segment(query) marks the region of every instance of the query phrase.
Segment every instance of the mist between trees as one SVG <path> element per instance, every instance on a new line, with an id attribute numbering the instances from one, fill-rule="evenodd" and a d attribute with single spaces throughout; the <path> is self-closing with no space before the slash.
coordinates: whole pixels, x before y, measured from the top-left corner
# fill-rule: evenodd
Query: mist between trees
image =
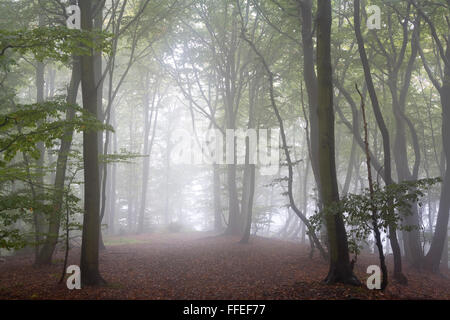
<path id="1" fill-rule="evenodd" d="M 329 267 L 322 278 L 327 284 L 342 283 L 359 286 L 362 281 L 355 270 L 361 260 L 375 258 L 383 273 L 382 291 L 391 283 L 408 285 L 405 267 L 419 274 L 444 275 L 448 270 L 448 230 L 450 197 L 450 1 L 312 0 L 44 0 L 40 1 L 4 0 L 0 1 L 0 254 L 8 261 L 18 255 L 31 256 L 35 266 L 50 266 L 58 254 L 62 254 L 65 268 L 68 259 L 77 253 L 83 285 L 103 285 L 109 280 L 100 274 L 99 257 L 110 250 L 110 245 L 125 236 L 132 245 L 140 237 L 194 232 L 233 238 L 234 242 L 249 243 L 260 237 L 293 241 Z"/>
<path id="2" fill-rule="evenodd" d="M 198 141 L 192 136 L 192 132 L 181 129 L 175 129 L 172 134 L 175 140 L 170 159 L 172 163 L 177 164 L 242 164 L 261 164 L 261 175 L 278 174 L 280 160 L 279 135 L 279 130 L 273 129 L 270 134 L 268 139 L 268 130 L 264 129 L 257 131 L 255 129 L 241 130 L 233 130 L 227 129 L 224 137 L 219 129 L 202 131 L 204 135 L 197 137 Z M 248 144 L 248 158 L 246 162 L 246 144 Z M 270 146 L 267 140 L 271 141 Z"/>

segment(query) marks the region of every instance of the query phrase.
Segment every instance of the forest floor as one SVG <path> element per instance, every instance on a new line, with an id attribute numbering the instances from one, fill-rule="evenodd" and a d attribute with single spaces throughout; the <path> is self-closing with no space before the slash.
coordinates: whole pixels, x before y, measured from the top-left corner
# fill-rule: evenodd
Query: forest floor
<path id="1" fill-rule="evenodd" d="M 309 259 L 309 247 L 288 241 L 256 237 L 251 239 L 250 244 L 243 245 L 238 243 L 239 238 L 228 236 L 219 236 L 198 232 L 183 233 L 151 234 L 135 236 L 123 236 L 104 239 L 108 250 L 101 252 L 100 263 L 101 273 L 109 284 L 102 287 L 85 287 L 80 290 L 68 290 L 65 283 L 58 284 L 63 265 L 63 252 L 57 252 L 52 266 L 36 268 L 32 266 L 33 255 L 6 257 L 4 262 L 0 262 L 0 299 L 200 299 L 400 299 L 450 299 L 450 273 L 446 273 L 445 277 L 433 275 L 405 268 L 405 273 L 409 280 L 408 286 L 403 286 L 391 281 L 384 293 L 369 290 L 365 286 L 357 287 L 339 285 L 328 285 L 321 283 L 328 270 L 328 265 L 316 253 L 313 259 Z M 369 275 L 366 272 L 367 266 L 378 262 L 374 254 L 359 257 L 354 271 L 364 285 Z M 70 251 L 69 265 L 79 264 L 79 248 L 75 248 Z M 392 269 L 391 260 L 388 268 Z"/>

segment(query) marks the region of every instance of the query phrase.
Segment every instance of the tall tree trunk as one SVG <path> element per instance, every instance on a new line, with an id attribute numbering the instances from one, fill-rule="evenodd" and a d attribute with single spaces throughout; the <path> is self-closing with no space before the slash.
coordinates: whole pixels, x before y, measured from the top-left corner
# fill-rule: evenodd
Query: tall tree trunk
<path id="1" fill-rule="evenodd" d="M 246 144 L 246 153 L 245 157 L 246 157 L 244 168 L 242 183 L 242 190 L 240 208 L 241 208 L 239 218 L 240 232 L 243 234 L 245 231 L 246 227 L 248 203 L 249 199 L 250 187 L 251 182 L 250 180 L 251 176 L 250 173 L 251 169 L 249 164 L 247 162 L 247 142 L 245 142 Z M 248 140 L 246 136 L 245 141 Z"/>
<path id="2" fill-rule="evenodd" d="M 226 165 L 227 169 L 228 202 L 229 218 L 227 227 L 225 231 L 226 234 L 235 235 L 239 235 L 241 230 L 239 227 L 239 216 L 240 212 L 236 179 L 237 168 L 236 161 L 236 152 L 235 147 L 234 134 L 232 139 L 228 138 L 226 143 L 227 163 Z M 235 133 L 235 120 L 233 103 L 229 102 L 226 113 L 227 113 L 227 131 Z"/>
<path id="3" fill-rule="evenodd" d="M 403 113 L 403 107 L 394 102 L 393 105 L 396 122 L 396 130 L 394 142 L 394 158 L 397 170 L 398 180 L 400 182 L 412 180 L 416 180 L 418 176 L 411 173 L 408 167 L 408 158 L 404 116 L 407 117 Z M 405 247 L 405 255 L 410 264 L 416 267 L 420 267 L 423 261 L 423 254 L 420 239 L 420 233 L 418 228 L 407 231 L 402 231 L 403 235 Z M 412 202 L 409 211 L 405 215 L 404 224 L 407 226 L 411 226 L 420 227 L 417 204 Z"/>
<path id="4" fill-rule="evenodd" d="M 310 238 L 314 241 L 315 245 L 319 250 L 323 258 L 327 259 L 327 254 L 320 242 L 312 226 L 308 220 L 298 208 L 295 203 L 293 192 L 293 165 L 290 154 L 284 127 L 284 123 L 276 103 L 274 85 L 274 76 L 263 55 L 258 50 L 252 41 L 245 37 L 245 30 L 243 29 L 241 35 L 244 40 L 249 44 L 252 49 L 260 59 L 262 63 L 269 80 L 269 89 L 271 105 L 278 121 L 282 143 L 282 148 L 284 152 L 287 163 L 288 171 L 288 194 L 290 207 L 292 208 L 297 215 L 307 227 L 310 233 Z M 272 213 L 270 211 L 270 215 L 268 225 L 268 234 L 270 230 L 271 218 Z"/>
<path id="5" fill-rule="evenodd" d="M 313 24 L 313 15 L 312 0 L 297 0 L 300 13 L 301 30 L 302 38 L 303 64 L 303 75 L 307 93 L 309 106 L 309 117 L 310 131 L 309 135 L 310 139 L 310 154 L 312 169 L 317 187 L 319 188 L 320 180 L 318 170 L 318 151 L 319 147 L 318 140 L 318 122 L 317 118 L 318 102 L 318 93 L 317 78 L 315 70 L 316 62 L 314 58 Z"/>
<path id="6" fill-rule="evenodd" d="M 67 130 L 63 136 L 58 154 L 54 184 L 55 194 L 53 202 L 53 207 L 54 209 L 49 219 L 49 228 L 47 237 L 45 243 L 40 252 L 38 261 L 37 263 L 42 265 L 47 264 L 51 264 L 51 260 L 58 240 L 62 211 L 67 164 L 73 137 L 73 130 Z M 76 102 L 80 81 L 81 72 L 80 67 L 80 57 L 74 57 L 71 80 L 68 88 L 67 103 L 73 106 Z M 73 120 L 75 116 L 75 111 L 73 108 L 69 107 L 66 112 L 66 120 L 69 121 Z"/>
<path id="7" fill-rule="evenodd" d="M 389 69 L 388 79 L 387 83 L 391 94 L 395 125 L 395 134 L 393 144 L 393 154 L 399 182 L 413 180 L 417 180 L 421 157 L 417 134 L 414 125 L 405 113 L 406 105 L 406 100 L 410 85 L 415 62 L 418 52 L 418 33 L 420 29 L 420 24 L 415 21 L 411 21 L 409 19 L 411 4 L 408 2 L 407 7 L 406 15 L 401 23 L 402 30 L 402 34 L 400 54 L 394 52 L 389 55 L 385 49 L 381 48 L 384 53 Z M 423 253 L 420 238 L 420 234 L 419 230 L 420 224 L 418 213 L 417 203 L 411 203 L 411 209 L 407 211 L 403 221 L 404 226 L 413 226 L 418 227 L 412 230 L 402 232 L 405 246 L 405 255 L 411 266 L 420 267 L 423 261 Z M 412 169 L 410 172 L 408 154 L 408 143 L 406 137 L 406 127 L 410 131 L 415 161 Z M 409 42 L 409 35 L 412 33 L 410 53 L 409 58 L 405 59 L 407 46 Z M 388 32 L 393 32 L 392 19 L 388 18 L 387 22 Z M 412 32 L 410 26 L 412 22 L 414 23 L 414 28 Z M 391 44 L 394 45 L 393 41 L 391 36 Z M 407 60 L 407 65 L 403 63 Z"/>
<path id="8" fill-rule="evenodd" d="M 364 71 L 365 80 L 378 126 L 381 132 L 383 142 L 384 160 L 384 167 L 383 174 L 386 185 L 389 185 L 393 183 L 391 169 L 391 158 L 390 139 L 388 130 L 381 112 L 378 99 L 373 82 L 369 63 L 364 45 L 364 41 L 361 33 L 360 16 L 360 0 L 354 0 L 354 13 L 355 31 L 358 44 L 358 47 Z M 402 264 L 400 247 L 397 238 L 397 234 L 395 226 L 392 223 L 389 227 L 389 236 L 394 258 L 394 278 L 401 283 L 405 283 L 408 281 L 402 272 Z"/>
<path id="9" fill-rule="evenodd" d="M 350 157 L 347 169 L 346 177 L 343 188 L 342 189 L 342 194 L 345 195 L 348 193 L 351 181 L 354 164 L 356 156 L 356 138 L 352 136 L 352 143 Z"/>
<path id="10" fill-rule="evenodd" d="M 150 157 L 149 150 L 149 141 L 150 129 L 152 121 L 153 113 L 153 108 L 150 113 L 150 100 L 148 92 L 149 88 L 149 72 L 147 72 L 146 77 L 145 86 L 145 90 L 143 102 L 144 106 L 144 134 L 143 138 L 144 142 L 143 152 L 144 156 L 143 161 L 142 186 L 141 195 L 141 200 L 139 212 L 139 219 L 137 232 L 142 233 L 144 229 L 146 204 L 148 183 L 149 173 Z"/>
<path id="11" fill-rule="evenodd" d="M 450 64 L 445 64 L 443 83 L 439 90 L 442 107 L 442 135 L 446 166 L 445 174 L 443 178 L 438 214 L 436 222 L 435 233 L 431 245 L 424 262 L 426 268 L 434 272 L 438 272 L 440 263 L 447 238 L 449 220 L 450 202 L 450 118 Z M 446 53 L 447 61 L 450 61 L 450 44 L 447 44 Z"/>
<path id="12" fill-rule="evenodd" d="M 146 93 L 144 96 L 144 115 L 145 119 L 144 124 L 144 149 L 143 151 L 146 156 L 143 160 L 143 168 L 141 200 L 139 212 L 138 233 L 142 233 L 144 229 L 145 221 L 145 211 L 147 203 L 147 194 L 150 164 L 151 154 L 155 133 L 158 116 L 158 110 L 155 111 L 155 101 L 157 93 L 157 89 L 155 87 L 154 91 L 151 105 L 151 112 L 150 109 L 150 99 L 148 95 L 149 85 L 149 74 L 147 74 L 146 87 Z M 153 131 L 150 139 L 150 131 L 152 124 L 153 117 L 155 117 L 153 125 Z"/>
<path id="13" fill-rule="evenodd" d="M 246 214 L 245 228 L 243 236 L 240 242 L 243 243 L 248 243 L 249 241 L 252 222 L 253 201 L 255 190 L 255 164 L 250 164 L 249 167 L 250 167 L 249 180 L 249 188 L 247 205 Z"/>
<path id="14" fill-rule="evenodd" d="M 97 89 L 97 114 L 100 121 L 105 122 L 105 115 L 103 111 L 103 86 L 104 82 L 102 76 L 103 69 L 102 66 L 102 53 L 96 51 L 94 54 L 94 77 Z M 103 11 L 105 3 L 103 0 L 94 0 L 93 4 L 96 10 L 93 25 L 95 31 L 99 32 L 103 31 Z M 103 236 L 101 228 L 104 212 L 105 200 L 103 199 L 107 195 L 103 192 L 100 193 L 101 205 L 100 223 L 99 240 L 99 246 L 100 250 L 105 250 L 106 248 L 103 242 Z M 106 189 L 101 186 L 107 183 L 106 179 L 107 169 L 107 164 L 103 161 L 99 163 L 99 178 L 101 191 Z M 98 133 L 98 151 L 106 155 L 107 151 L 103 152 L 104 149 L 103 144 L 103 131 Z"/>
<path id="15" fill-rule="evenodd" d="M 171 166 L 170 157 L 172 149 L 171 136 L 172 128 L 170 123 L 171 119 L 169 119 L 168 127 L 166 132 L 165 161 L 165 167 L 164 190 L 164 223 L 167 225 L 172 222 L 172 211 L 173 207 L 170 202 L 170 192 L 171 170 Z"/>
<path id="16" fill-rule="evenodd" d="M 240 243 L 248 243 L 250 236 L 252 220 L 253 203 L 255 190 L 255 156 L 256 150 L 251 149 L 250 137 L 246 135 L 245 141 L 246 149 L 245 156 L 244 183 L 242 197 L 242 216 L 244 228 L 243 229 L 243 235 Z M 249 88 L 249 100 L 248 123 L 247 130 L 255 130 L 255 109 L 257 97 L 259 80 L 259 76 L 258 75 Z"/>
<path id="17" fill-rule="evenodd" d="M 217 164 L 213 164 L 213 190 L 214 212 L 214 230 L 217 231 L 223 231 L 222 215 L 221 192 L 220 166 Z"/>
<path id="18" fill-rule="evenodd" d="M 443 249 L 447 240 L 450 205 L 450 199 L 448 196 L 450 193 L 450 104 L 450 36 L 446 35 L 442 42 L 437 33 L 433 22 L 424 12 L 417 3 L 412 2 L 422 18 L 426 21 L 430 28 L 432 37 L 438 47 L 439 56 L 444 64 L 444 70 L 441 85 L 435 76 L 434 72 L 427 63 L 424 53 L 420 46 L 420 41 L 417 41 L 419 52 L 425 69 L 433 85 L 439 91 L 442 108 L 442 128 L 443 150 L 443 157 L 441 161 L 441 172 L 445 171 L 443 166 L 446 161 L 446 167 L 441 191 L 441 195 L 435 233 L 429 250 L 424 260 L 424 267 L 430 271 L 438 273 Z M 446 49 L 443 44 L 445 40 Z M 448 20 L 448 16 L 445 18 Z"/>
<path id="19" fill-rule="evenodd" d="M 99 169 L 98 131 L 94 130 L 85 130 L 83 136 L 84 187 L 85 199 L 82 239 L 81 256 L 80 266 L 82 283 L 86 285 L 97 285 L 105 283 L 99 272 L 99 244 L 100 222 L 100 192 Z M 85 55 L 81 57 L 81 79 L 83 103 L 83 108 L 97 119 L 98 106 L 97 99 L 97 91 L 95 79 L 95 59 L 93 50 L 91 49 L 91 56 Z M 89 31 L 93 31 L 93 3 L 89 0 L 80 0 L 79 4 L 81 11 L 81 25 L 83 30 Z"/>
<path id="20" fill-rule="evenodd" d="M 335 151 L 333 93 L 331 57 L 331 29 L 332 19 L 331 2 L 327 0 L 318 0 L 317 33 L 317 60 L 318 82 L 318 144 L 320 188 L 321 197 L 325 208 L 326 208 L 339 201 L 339 197 L 336 173 L 335 158 Z M 341 282 L 351 284 L 361 284 L 354 274 L 350 265 L 346 230 L 343 222 L 342 213 L 338 212 L 327 212 L 325 218 L 329 245 L 330 269 L 325 281 L 329 283 Z"/>
<path id="21" fill-rule="evenodd" d="M 109 194 L 109 201 L 110 203 L 109 208 L 110 210 L 108 216 L 108 233 L 112 235 L 115 233 L 115 222 L 116 202 L 117 168 L 117 164 L 112 162 L 111 167 L 111 188 Z M 117 134 L 113 133 L 112 148 L 114 154 L 117 154 L 117 147 L 118 143 L 117 138 Z M 114 128 L 116 124 L 115 117 L 115 113 L 112 109 L 111 116 L 111 123 Z"/>
<path id="22" fill-rule="evenodd" d="M 36 171 L 35 169 L 36 178 L 35 182 L 36 184 L 34 201 L 41 201 L 43 193 L 44 179 L 45 148 L 44 142 L 38 142 L 37 145 L 40 155 L 36 163 Z M 44 234 L 46 230 L 44 230 L 44 214 L 38 210 L 36 210 L 32 213 L 35 215 L 34 223 L 36 244 L 35 245 L 35 264 L 39 264 L 39 252 L 41 244 L 44 239 Z M 41 61 L 36 61 L 36 103 L 44 103 L 45 74 L 45 64 Z M 39 13 L 39 26 L 42 27 L 45 25 L 43 13 Z"/>
<path id="23" fill-rule="evenodd" d="M 385 255 L 384 255 L 380 232 L 378 225 L 378 209 L 372 205 L 371 209 L 372 213 L 372 227 L 374 234 L 375 242 L 379 257 L 380 262 L 380 266 L 383 276 L 380 289 L 383 290 L 385 289 L 388 283 L 388 274 L 385 261 Z M 373 203 L 374 197 L 374 184 L 372 178 L 372 172 L 371 168 L 369 150 L 368 128 L 366 117 L 364 100 L 363 96 L 360 92 L 356 86 L 357 91 L 360 95 L 361 99 L 361 106 L 364 125 L 364 139 L 366 148 L 365 148 L 368 177 L 369 190 L 370 194 L 370 199 Z"/>
<path id="24" fill-rule="evenodd" d="M 307 189 L 308 183 L 309 173 L 311 166 L 311 161 L 308 157 L 305 169 L 303 184 L 303 212 L 306 218 L 308 215 L 308 193 Z M 306 226 L 303 222 L 302 224 L 301 235 L 301 239 L 302 243 L 305 243 L 306 233 Z M 311 245 L 313 245 L 312 243 L 311 241 Z"/>

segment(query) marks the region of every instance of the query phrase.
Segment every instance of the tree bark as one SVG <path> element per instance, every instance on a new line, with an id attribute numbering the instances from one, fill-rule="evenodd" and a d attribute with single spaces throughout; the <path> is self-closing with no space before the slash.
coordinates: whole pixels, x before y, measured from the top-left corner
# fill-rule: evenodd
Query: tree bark
<path id="1" fill-rule="evenodd" d="M 101 276 L 99 270 L 99 244 L 100 222 L 100 192 L 99 169 L 98 131 L 93 130 L 87 130 L 83 132 L 83 148 L 84 178 L 85 182 L 84 187 L 85 198 L 83 226 L 80 269 L 81 269 L 81 280 L 84 285 L 99 285 L 105 282 Z M 81 57 L 81 79 L 83 103 L 83 108 L 97 119 L 98 106 L 97 101 L 97 91 L 94 72 L 95 66 L 95 59 L 93 50 L 91 49 L 91 55 L 85 55 Z M 83 30 L 89 31 L 93 31 L 93 3 L 88 0 L 80 0 L 79 4 L 81 11 L 81 25 Z"/>
<path id="2" fill-rule="evenodd" d="M 372 206 L 371 210 L 372 212 L 372 228 L 374 232 L 375 242 L 379 257 L 382 274 L 381 290 L 385 289 L 388 283 L 388 274 L 385 261 L 385 255 L 384 255 L 380 232 L 378 225 L 378 211 L 376 207 Z M 374 199 L 374 184 L 372 178 L 371 164 L 370 163 L 369 147 L 367 123 L 365 109 L 364 100 L 363 96 L 360 92 L 356 86 L 357 91 L 360 95 L 361 99 L 361 106 L 363 118 L 364 126 L 364 133 L 365 149 L 368 177 L 369 188 L 370 196 L 370 200 L 373 201 Z"/>
<path id="3" fill-rule="evenodd" d="M 252 218 L 253 202 L 255 190 L 255 161 L 254 157 L 257 155 L 252 155 L 249 153 L 257 150 L 251 150 L 250 140 L 247 135 L 245 141 L 246 147 L 245 160 L 244 183 L 242 197 L 242 219 L 244 219 L 243 237 L 240 242 L 243 243 L 248 243 L 250 237 Z M 255 130 L 255 109 L 257 97 L 259 80 L 259 74 L 258 74 L 249 89 L 249 100 L 248 123 L 248 130 Z"/>
<path id="4" fill-rule="evenodd" d="M 38 142 L 36 145 L 40 155 L 35 163 L 36 167 L 35 171 L 36 177 L 35 181 L 36 185 L 34 197 L 34 201 L 40 202 L 43 194 L 44 178 L 44 169 L 43 169 L 45 161 L 45 146 L 43 142 Z M 46 230 L 44 230 L 44 213 L 36 209 L 33 213 L 35 216 L 33 220 L 35 231 L 35 264 L 39 265 L 39 255 L 40 247 L 44 239 L 44 234 Z M 36 61 L 36 103 L 44 103 L 45 73 L 45 64 L 41 61 Z M 41 12 L 39 15 L 39 27 L 45 27 L 44 17 Z"/>
<path id="5" fill-rule="evenodd" d="M 364 75 L 376 120 L 382 136 L 384 157 L 384 167 L 383 174 L 386 185 L 389 185 L 393 183 L 391 169 L 391 158 L 390 139 L 388 130 L 381 112 L 378 99 L 373 82 L 369 63 L 364 45 L 364 41 L 361 33 L 360 16 L 360 0 L 354 0 L 354 15 L 355 31 L 358 44 L 358 47 L 364 71 Z M 391 246 L 393 250 L 394 262 L 394 279 L 404 284 L 408 281 L 402 272 L 402 264 L 400 247 L 397 239 L 397 235 L 395 226 L 391 224 L 389 227 L 389 234 Z"/>
<path id="6" fill-rule="evenodd" d="M 284 123 L 276 103 L 274 88 L 274 77 L 263 55 L 259 52 L 254 43 L 245 36 L 245 29 L 243 28 L 241 36 L 250 46 L 252 49 L 260 59 L 262 63 L 269 80 L 269 90 L 271 105 L 279 124 L 282 146 L 286 158 L 288 169 L 288 190 L 289 204 L 296 214 L 299 217 L 309 230 L 310 236 L 319 250 L 323 258 L 327 259 L 328 255 L 327 253 L 321 244 L 312 226 L 308 220 L 297 207 L 295 201 L 293 194 L 293 163 L 292 163 L 284 127 Z M 270 214 L 267 233 L 270 229 L 271 219 L 271 212 Z"/>
<path id="7" fill-rule="evenodd" d="M 312 0 L 297 0 L 300 13 L 300 17 L 302 40 L 303 62 L 303 75 L 308 98 L 309 110 L 309 117 L 310 131 L 309 135 L 310 141 L 310 152 L 311 164 L 316 184 L 319 190 L 320 179 L 318 172 L 318 150 L 319 146 L 318 137 L 318 122 L 317 118 L 318 102 L 318 93 L 317 78 L 315 68 L 316 62 L 314 57 L 313 22 Z M 320 194 L 319 196 L 319 203 L 320 201 Z"/>
<path id="8" fill-rule="evenodd" d="M 443 84 L 439 90 L 442 107 L 442 131 L 443 147 L 445 155 L 446 165 L 445 174 L 443 178 L 439 207 L 434 236 L 429 250 L 425 258 L 424 264 L 427 269 L 435 272 L 439 272 L 439 267 L 445 245 L 447 239 L 450 205 L 450 122 L 450 65 L 445 64 Z M 447 58 L 450 62 L 450 45 L 447 45 L 446 54 Z"/>
<path id="9" fill-rule="evenodd" d="M 213 187 L 214 215 L 214 230 L 217 231 L 222 231 L 223 229 L 222 216 L 221 193 L 220 166 L 217 164 L 213 164 Z"/>
<path id="10" fill-rule="evenodd" d="M 331 54 L 331 29 L 332 19 L 331 2 L 327 0 L 318 0 L 317 33 L 318 108 L 318 144 L 320 189 L 321 197 L 325 208 L 339 201 L 339 197 L 336 173 L 335 156 L 335 148 L 333 94 Z M 359 285 L 359 281 L 353 273 L 350 265 L 346 230 L 343 222 L 342 213 L 338 212 L 327 212 L 325 217 L 329 247 L 330 267 L 329 272 L 325 280 L 328 283 L 334 283 L 338 282 Z"/>
<path id="11" fill-rule="evenodd" d="M 139 212 L 138 233 L 142 233 L 144 231 L 145 219 L 145 212 L 147 201 L 147 195 L 150 163 L 152 148 L 154 140 L 156 127 L 158 116 L 158 110 L 155 111 L 155 101 L 157 94 L 157 90 L 155 87 L 153 94 L 151 108 L 150 107 L 150 97 L 148 96 L 149 84 L 149 74 L 147 73 L 146 85 L 145 88 L 146 92 L 144 96 L 144 115 L 145 119 L 144 124 L 144 148 L 143 152 L 145 156 L 143 160 L 143 168 L 141 200 Z M 150 139 L 150 130 L 152 127 L 152 122 L 154 117 L 153 128 L 152 134 Z"/>
<path id="12" fill-rule="evenodd" d="M 111 167 L 112 167 L 111 172 L 111 188 L 109 194 L 109 198 L 110 206 L 109 204 L 108 225 L 108 234 L 114 235 L 115 231 L 115 222 L 116 202 L 117 168 L 117 164 L 112 162 Z M 113 153 L 116 154 L 118 153 L 117 147 L 118 143 L 117 136 L 114 132 L 112 143 L 113 141 L 112 147 Z M 115 113 L 113 109 L 111 112 L 111 123 L 114 128 L 116 124 L 115 117 Z"/>
<path id="13" fill-rule="evenodd" d="M 62 137 L 56 165 L 56 171 L 54 183 L 55 195 L 53 202 L 53 206 L 54 210 L 51 215 L 49 221 L 49 227 L 46 240 L 40 252 L 37 263 L 41 265 L 46 265 L 51 264 L 51 260 L 59 237 L 59 232 L 62 213 L 62 208 L 64 196 L 64 190 L 68 158 L 72 143 L 73 135 L 73 130 L 67 130 Z M 73 106 L 76 102 L 78 91 L 81 79 L 80 78 L 80 57 L 74 57 L 71 80 L 68 88 L 67 103 Z M 73 120 L 75 116 L 75 110 L 69 106 L 66 112 L 66 120 L 69 121 Z"/>
<path id="14" fill-rule="evenodd" d="M 450 36 L 443 40 L 448 44 L 445 50 L 442 42 L 438 36 L 435 27 L 433 23 L 416 3 L 412 2 L 415 7 L 421 16 L 427 23 L 430 27 L 432 36 L 439 48 L 439 55 L 444 64 L 444 72 L 442 82 L 442 86 L 435 77 L 433 72 L 427 63 L 426 58 L 420 46 L 420 42 L 418 42 L 418 49 L 425 69 L 431 81 L 440 94 L 442 109 L 442 126 L 443 152 L 445 158 L 446 166 L 441 192 L 441 195 L 435 233 L 429 250 L 424 259 L 424 267 L 433 272 L 438 273 L 443 250 L 447 238 L 449 217 L 450 205 L 450 199 L 448 195 L 450 194 L 450 102 Z"/>

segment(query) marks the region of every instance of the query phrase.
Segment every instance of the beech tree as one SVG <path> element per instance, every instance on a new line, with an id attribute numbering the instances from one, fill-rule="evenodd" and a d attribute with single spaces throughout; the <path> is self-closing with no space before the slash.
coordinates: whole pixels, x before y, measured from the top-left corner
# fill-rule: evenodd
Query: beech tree
<path id="1" fill-rule="evenodd" d="M 99 245 L 100 223 L 100 191 L 99 164 L 98 131 L 93 130 L 83 132 L 84 187 L 84 208 L 83 229 L 80 266 L 82 279 L 82 283 L 88 285 L 98 285 L 104 283 L 99 271 Z M 81 83 L 83 103 L 83 108 L 96 118 L 98 113 L 97 102 L 97 96 L 98 92 L 95 77 L 95 59 L 94 50 L 90 49 L 90 55 L 83 55 L 81 58 Z M 81 24 L 82 30 L 93 31 L 93 20 L 95 15 L 95 11 L 100 2 L 96 2 L 87 0 L 81 0 L 79 4 L 81 12 Z"/>
<path id="2" fill-rule="evenodd" d="M 318 98 L 318 128 L 319 162 L 320 192 L 324 207 L 330 206 L 339 201 L 339 195 L 336 172 L 335 159 L 335 131 L 333 100 L 332 68 L 331 63 L 331 29 L 332 19 L 331 2 L 324 0 L 318 0 L 317 29 L 317 64 Z M 325 281 L 328 283 L 340 282 L 352 284 L 359 284 L 359 280 L 355 276 L 351 268 L 350 264 L 346 231 L 341 212 L 331 212 L 327 211 L 325 219 L 328 241 L 328 247 L 330 259 L 330 269 Z"/>

